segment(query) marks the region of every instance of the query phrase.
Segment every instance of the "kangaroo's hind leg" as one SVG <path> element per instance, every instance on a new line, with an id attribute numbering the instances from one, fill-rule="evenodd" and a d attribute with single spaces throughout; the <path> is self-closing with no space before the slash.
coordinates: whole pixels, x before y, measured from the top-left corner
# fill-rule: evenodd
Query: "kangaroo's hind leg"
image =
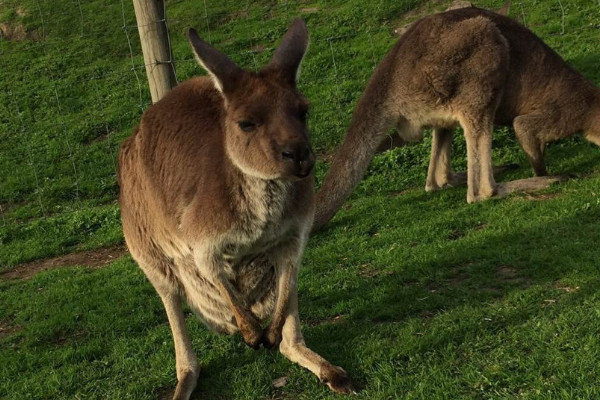
<path id="1" fill-rule="evenodd" d="M 290 293 L 286 316 L 282 332 L 282 340 L 279 348 L 281 353 L 290 360 L 308 369 L 316 375 L 322 382 L 327 384 L 334 392 L 347 394 L 354 393 L 354 388 L 345 370 L 332 364 L 306 346 L 301 330 L 298 312 L 297 285 L 295 278 Z"/>
<path id="2" fill-rule="evenodd" d="M 589 141 L 600 147 L 600 109 L 596 111 L 596 119 L 589 128 L 585 129 L 583 133 L 585 138 Z"/>
<path id="3" fill-rule="evenodd" d="M 158 293 L 162 301 L 166 311 L 173 337 L 176 356 L 176 371 L 178 382 L 174 395 L 173 400 L 188 400 L 196 386 L 200 371 L 196 356 L 193 350 L 182 308 L 182 301 L 179 288 L 175 282 L 175 277 L 168 278 L 163 271 L 172 271 L 172 263 L 168 261 L 145 262 L 136 258 L 136 260 Z"/>
<path id="4" fill-rule="evenodd" d="M 426 190 L 428 192 L 444 188 L 453 185 L 452 179 L 451 162 L 451 152 L 453 133 L 451 129 L 441 128 L 434 128 L 432 136 L 432 147 L 426 183 Z"/>
<path id="5" fill-rule="evenodd" d="M 178 381 L 173 400 L 188 400 L 196 385 L 200 370 L 191 343 L 185 322 L 180 295 L 176 293 L 169 292 L 159 293 L 165 307 L 172 332 L 175 346 L 176 358 L 176 369 Z"/>
<path id="6" fill-rule="evenodd" d="M 432 149 L 426 184 L 426 191 L 429 192 L 449 187 L 453 187 L 462 186 L 467 184 L 467 171 L 453 172 L 451 166 L 451 152 L 453 131 L 451 129 L 437 128 L 433 130 L 432 143 Z M 499 166 L 493 166 L 493 171 L 494 175 L 510 170 L 518 168 L 518 164 L 507 164 Z"/>
<path id="7" fill-rule="evenodd" d="M 461 118 L 460 122 L 463 128 L 467 146 L 467 160 L 468 164 L 467 177 L 468 182 L 467 197 L 468 203 L 484 200 L 493 196 L 496 192 L 496 182 L 493 174 L 492 157 L 492 149 L 493 117 L 491 112 L 475 115 L 466 115 Z"/>

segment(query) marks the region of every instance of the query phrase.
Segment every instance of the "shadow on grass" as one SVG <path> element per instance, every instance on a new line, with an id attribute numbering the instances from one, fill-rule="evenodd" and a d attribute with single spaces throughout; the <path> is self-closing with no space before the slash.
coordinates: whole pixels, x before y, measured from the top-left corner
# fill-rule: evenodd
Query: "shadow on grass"
<path id="1" fill-rule="evenodd" d="M 429 320 L 441 312 L 446 313 L 458 307 L 475 308 L 502 301 L 531 287 L 553 290 L 575 271 L 593 276 L 597 267 L 600 211 L 596 208 L 578 211 L 573 215 L 530 226 L 526 229 L 487 234 L 483 240 L 455 240 L 451 249 L 445 248 L 417 269 L 418 274 L 389 272 L 362 278 L 362 283 L 343 290 L 333 291 L 323 298 L 308 291 L 301 294 L 300 303 L 302 310 L 309 307 L 326 308 L 336 303 L 353 304 L 352 300 L 358 298 L 374 300 L 357 303 L 344 318 L 334 323 L 329 322 L 304 330 L 308 343 L 314 343 L 313 349 L 334 360 L 340 357 L 345 361 L 344 367 L 363 384 L 370 378 L 360 374 L 361 362 L 349 355 L 332 352 L 329 344 L 319 339 L 325 336 L 346 343 L 359 343 L 373 334 L 373 324 L 404 323 L 414 318 Z M 529 319 L 548 313 L 541 299 L 538 307 L 515 308 L 513 312 L 505 314 L 501 320 L 480 327 L 484 330 L 505 330 L 511 326 L 519 326 Z M 466 338 L 477 334 L 459 323 L 448 326 L 444 333 L 427 341 L 425 350 L 444 349 L 450 343 L 461 344 Z M 358 219 L 366 220 L 373 226 L 387 222 L 376 217 L 377 213 L 373 215 L 340 218 L 314 240 L 325 241 L 339 229 Z M 597 279 L 571 293 L 570 303 L 578 303 L 597 292 Z M 411 201 L 422 202 L 424 194 L 412 196 Z M 342 346 L 352 354 L 352 345 Z"/>
<path id="2" fill-rule="evenodd" d="M 598 223 L 600 212 L 596 209 L 588 209 L 567 217 L 533 225 L 526 229 L 503 233 L 487 234 L 484 240 L 474 242 L 468 238 L 455 240 L 451 254 L 443 251 L 418 268 L 419 274 L 385 273 L 362 276 L 358 285 L 348 289 L 332 291 L 324 298 L 308 289 L 300 293 L 300 315 L 313 308 L 328 308 L 336 304 L 352 304 L 345 315 L 339 318 L 329 318 L 304 326 L 304 333 L 308 346 L 334 363 L 342 366 L 349 372 L 360 388 L 367 387 L 372 378 L 365 371 L 363 361 L 355 355 L 356 348 L 381 335 L 391 342 L 404 340 L 394 334 L 394 328 L 418 319 L 426 325 L 441 314 L 448 314 L 458 308 L 482 309 L 508 300 L 532 288 L 533 302 L 525 307 L 516 307 L 500 312 L 487 322 L 463 325 L 460 320 L 446 325 L 444 330 L 419 341 L 411 352 L 443 351 L 451 344 L 458 346 L 473 337 L 490 332 L 501 333 L 548 313 L 544 296 L 549 291 L 564 291 L 562 280 L 571 276 L 575 270 L 593 277 L 598 258 L 597 241 L 600 234 Z M 201 376 L 194 399 L 213 394 L 213 383 L 225 369 L 253 362 L 246 352 L 209 363 L 204 370 L 208 376 Z M 596 293 L 598 280 L 594 279 L 569 294 L 568 300 L 553 307 L 567 307 L 578 304 Z M 321 241 L 334 234 L 334 230 L 328 229 L 314 240 Z M 378 333 L 375 327 L 388 324 L 391 328 Z M 226 389 L 219 394 L 226 398 L 232 393 Z M 377 224 L 377 217 L 361 217 Z M 345 220 L 337 224 L 339 228 L 349 222 Z M 363 302 L 352 302 L 357 299 L 374 299 Z M 480 318 L 478 310 L 472 318 Z M 438 271 L 448 272 L 439 276 Z"/>

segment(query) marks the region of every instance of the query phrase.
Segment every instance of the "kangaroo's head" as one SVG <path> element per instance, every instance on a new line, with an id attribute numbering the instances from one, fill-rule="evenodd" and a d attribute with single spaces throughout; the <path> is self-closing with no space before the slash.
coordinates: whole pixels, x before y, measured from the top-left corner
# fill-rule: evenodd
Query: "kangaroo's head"
<path id="1" fill-rule="evenodd" d="M 199 38 L 194 28 L 189 30 L 189 39 L 199 64 L 208 72 L 224 100 L 225 112 L 224 123 L 226 151 L 232 162 L 245 174 L 264 179 L 303 178 L 309 175 L 314 165 L 315 158 L 310 146 L 306 121 L 309 104 L 303 95 L 297 90 L 296 86 L 300 65 L 308 44 L 308 33 L 305 23 L 300 19 L 296 19 L 291 25 L 269 63 L 258 72 L 247 71 L 240 68 L 226 56 Z"/>

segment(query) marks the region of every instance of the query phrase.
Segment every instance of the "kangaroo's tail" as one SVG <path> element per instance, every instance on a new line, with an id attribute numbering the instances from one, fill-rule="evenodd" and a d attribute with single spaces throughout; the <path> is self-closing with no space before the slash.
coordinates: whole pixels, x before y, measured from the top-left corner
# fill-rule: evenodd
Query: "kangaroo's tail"
<path id="1" fill-rule="evenodd" d="M 316 211 L 313 226 L 313 231 L 318 230 L 332 218 L 363 177 L 372 158 L 382 143 L 389 129 L 398 123 L 399 119 L 392 100 L 388 94 L 394 92 L 393 76 L 395 69 L 394 65 L 398 45 L 396 45 L 384 58 L 375 70 L 359 100 L 353 115 L 349 128 L 342 144 L 336 152 L 331 166 L 324 179 L 323 184 L 316 196 Z M 403 143 L 401 136 L 391 141 L 392 147 Z"/>
<path id="2" fill-rule="evenodd" d="M 387 132 L 395 124 L 383 104 L 375 107 L 371 103 L 367 109 L 364 103 L 368 103 L 369 96 L 363 96 L 355 112 L 348 132 L 342 144 L 337 150 L 330 168 L 325 177 L 322 185 L 316 196 L 316 211 L 313 226 L 313 231 L 319 230 L 335 215 L 363 177 L 375 153 L 389 148 L 403 146 L 405 143 L 400 136 L 396 134 L 389 140 L 384 141 L 387 137 Z"/>
<path id="3" fill-rule="evenodd" d="M 321 188 L 316 195 L 316 209 L 313 230 L 318 230 L 332 218 L 348 197 L 364 175 L 371 160 L 380 142 L 379 138 L 364 138 L 357 135 L 348 135 L 341 146 L 337 151 L 331 166 L 326 175 Z"/>

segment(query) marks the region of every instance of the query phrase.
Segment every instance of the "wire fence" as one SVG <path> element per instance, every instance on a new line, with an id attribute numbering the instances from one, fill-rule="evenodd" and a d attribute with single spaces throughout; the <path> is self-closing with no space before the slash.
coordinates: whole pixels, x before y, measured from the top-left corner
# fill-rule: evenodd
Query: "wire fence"
<path id="1" fill-rule="evenodd" d="M 63 2 L 0 0 L 0 92 L 0 170 L 4 176 L 0 186 L 0 226 L 27 223 L 33 219 L 68 212 L 75 212 L 86 207 L 114 203 L 118 191 L 116 181 L 117 152 L 121 141 L 130 134 L 143 112 L 151 103 L 132 2 L 124 0 L 107 2 L 74 0 Z M 311 34 L 310 60 L 304 62 L 301 88 L 313 102 L 313 114 L 321 114 L 318 130 L 334 134 L 317 137 L 316 149 L 330 150 L 343 134 L 354 104 L 372 71 L 395 40 L 394 29 L 431 11 L 425 1 L 409 0 L 396 2 L 375 1 L 355 17 L 333 13 L 300 1 L 242 2 L 226 0 L 192 0 L 195 11 L 190 14 L 191 5 L 175 1 L 166 1 L 166 22 L 173 51 L 173 59 L 161 61 L 172 64 L 179 82 L 200 73 L 185 40 L 184 29 L 194 25 L 204 38 L 244 67 L 257 69 L 266 62 L 287 24 L 299 14 L 317 27 Z M 581 37 L 600 39 L 600 2 L 557 0 L 544 16 L 527 1 L 513 2 L 511 15 L 542 36 L 548 44 L 598 82 L 600 74 L 591 59 L 577 59 L 590 50 L 573 47 Z M 503 1 L 488 0 L 477 3 L 481 7 L 498 8 Z M 409 12 L 405 19 L 390 19 L 390 14 L 398 15 Z M 332 9 L 345 7 L 341 1 L 331 5 Z M 364 21 L 364 13 L 375 16 Z"/>

